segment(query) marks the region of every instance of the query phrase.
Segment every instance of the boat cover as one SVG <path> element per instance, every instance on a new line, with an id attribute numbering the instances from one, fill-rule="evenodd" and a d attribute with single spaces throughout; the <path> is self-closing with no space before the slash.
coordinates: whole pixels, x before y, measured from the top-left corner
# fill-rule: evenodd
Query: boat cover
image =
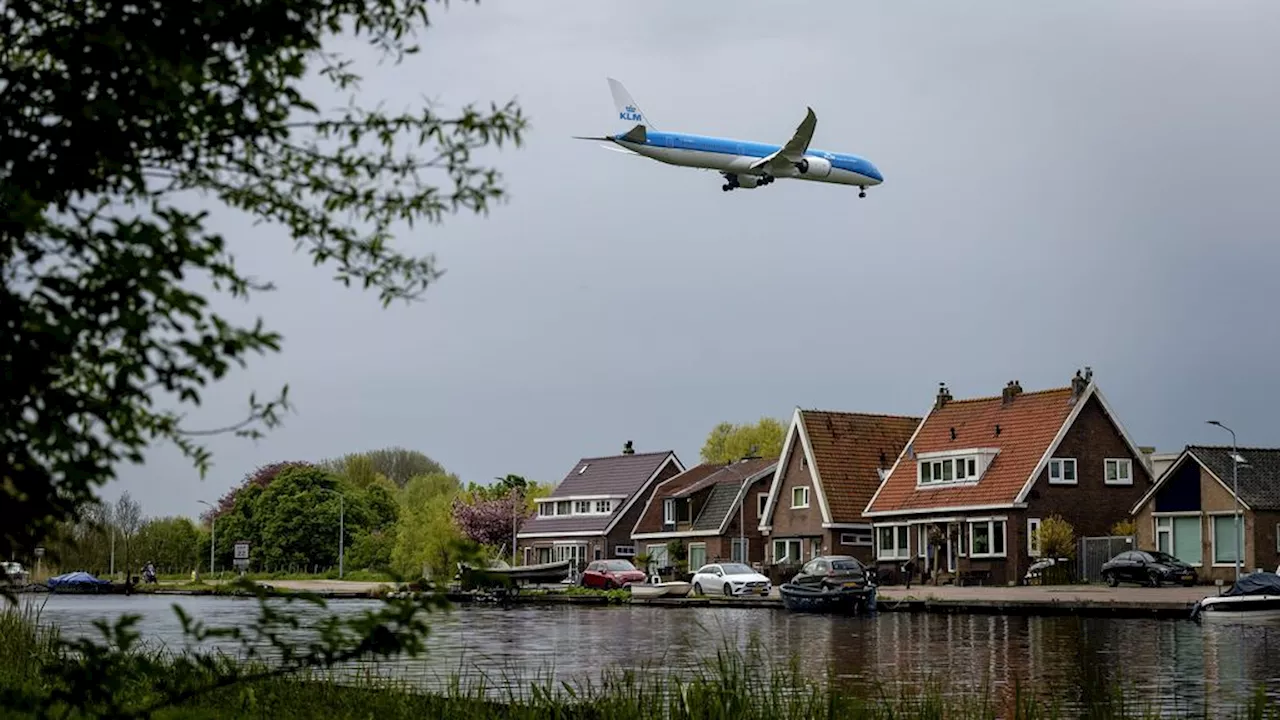
<path id="1" fill-rule="evenodd" d="M 1242 575 L 1223 596 L 1252 596 L 1267 595 L 1280 596 L 1280 575 L 1269 572 L 1254 572 L 1246 575 Z"/>
<path id="2" fill-rule="evenodd" d="M 110 584 L 110 581 L 97 578 L 87 572 L 81 571 L 77 571 L 53 577 L 46 582 L 51 589 L 65 586 L 90 585 L 105 585 Z"/>

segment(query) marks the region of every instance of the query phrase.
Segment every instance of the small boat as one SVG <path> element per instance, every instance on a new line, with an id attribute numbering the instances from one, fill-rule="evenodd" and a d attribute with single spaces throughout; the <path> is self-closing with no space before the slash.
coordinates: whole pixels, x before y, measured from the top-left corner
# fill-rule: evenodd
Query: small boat
<path id="1" fill-rule="evenodd" d="M 475 568 L 463 563 L 459 563 L 460 576 L 467 577 L 484 576 L 498 583 L 531 584 L 548 584 L 557 583 L 569 577 L 572 562 L 566 559 L 561 561 L 512 567 L 501 561 L 496 562 L 485 568 Z"/>
<path id="2" fill-rule="evenodd" d="M 838 589 L 825 589 L 805 587 L 787 582 L 778 588 L 784 606 L 788 611 L 799 612 L 834 613 L 855 613 L 873 601 L 874 588 Z"/>
<path id="3" fill-rule="evenodd" d="M 1192 607 L 1192 618 L 1196 620 L 1258 620 L 1271 621 L 1280 620 L 1280 574 L 1261 571 L 1241 576 L 1228 591 L 1220 595 L 1203 598 Z"/>
<path id="4" fill-rule="evenodd" d="M 691 584 L 687 582 L 677 581 L 659 582 L 656 576 L 646 583 L 632 583 L 629 587 L 634 598 L 639 599 L 652 599 L 660 597 L 684 597 L 688 595 L 692 588 Z"/>
<path id="5" fill-rule="evenodd" d="M 84 571 L 77 571 L 49 578 L 46 583 L 50 591 L 75 592 L 96 592 L 109 591 L 112 586 L 111 581 L 98 578 Z"/>

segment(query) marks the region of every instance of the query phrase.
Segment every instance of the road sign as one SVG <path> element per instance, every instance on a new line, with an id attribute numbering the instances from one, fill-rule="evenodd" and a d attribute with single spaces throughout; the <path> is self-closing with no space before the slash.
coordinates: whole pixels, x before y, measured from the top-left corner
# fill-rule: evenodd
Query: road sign
<path id="1" fill-rule="evenodd" d="M 45 553 L 45 547 L 36 547 L 34 550 L 34 556 L 37 558 L 42 558 Z"/>
<path id="2" fill-rule="evenodd" d="M 234 559 L 239 560 L 249 560 L 249 543 L 246 541 L 238 541 L 234 544 L 233 555 Z"/>

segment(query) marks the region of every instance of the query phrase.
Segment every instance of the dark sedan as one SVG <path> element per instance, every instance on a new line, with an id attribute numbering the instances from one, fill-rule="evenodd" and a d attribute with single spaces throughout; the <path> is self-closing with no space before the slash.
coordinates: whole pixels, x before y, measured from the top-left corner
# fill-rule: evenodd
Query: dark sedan
<path id="1" fill-rule="evenodd" d="M 853 589 L 862 590 L 874 584 L 874 577 L 870 570 L 857 559 L 850 556 L 820 556 L 806 563 L 791 580 L 791 584 L 801 587 L 825 590 L 846 590 Z"/>
<path id="2" fill-rule="evenodd" d="M 1181 584 L 1188 587 L 1196 584 L 1197 574 L 1194 567 L 1168 554 L 1158 551 L 1134 550 L 1120 553 L 1104 564 L 1101 569 L 1102 578 L 1111 586 L 1115 587 L 1121 582 L 1129 582 L 1157 587 L 1166 582 Z"/>

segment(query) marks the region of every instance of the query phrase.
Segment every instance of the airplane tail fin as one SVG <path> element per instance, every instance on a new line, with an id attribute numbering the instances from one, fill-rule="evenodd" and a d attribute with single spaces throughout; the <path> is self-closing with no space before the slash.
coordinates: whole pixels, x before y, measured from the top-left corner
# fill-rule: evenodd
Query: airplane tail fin
<path id="1" fill-rule="evenodd" d="M 651 124 L 630 94 L 620 82 L 612 78 L 607 78 L 613 98 L 618 116 L 619 124 L 631 127 L 638 125 L 656 130 L 656 127 Z"/>

